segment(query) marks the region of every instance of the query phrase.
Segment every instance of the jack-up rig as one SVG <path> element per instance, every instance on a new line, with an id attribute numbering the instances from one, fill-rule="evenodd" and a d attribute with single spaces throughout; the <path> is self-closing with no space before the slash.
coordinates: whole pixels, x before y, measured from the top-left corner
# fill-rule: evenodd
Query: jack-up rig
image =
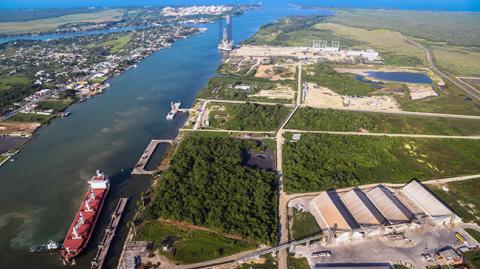
<path id="1" fill-rule="evenodd" d="M 224 29 L 223 24 L 223 16 L 219 21 L 219 33 L 220 41 L 218 47 L 219 50 L 224 51 L 232 51 L 234 47 L 234 44 L 232 30 L 232 18 L 230 15 L 226 15 L 225 18 L 226 23 L 226 27 Z"/>

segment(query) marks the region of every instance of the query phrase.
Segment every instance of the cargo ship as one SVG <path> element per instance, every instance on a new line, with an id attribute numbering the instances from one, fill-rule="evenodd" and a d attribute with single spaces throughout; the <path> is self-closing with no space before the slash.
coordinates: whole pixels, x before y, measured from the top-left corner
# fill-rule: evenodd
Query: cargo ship
<path id="1" fill-rule="evenodd" d="M 60 253 L 61 258 L 65 264 L 74 263 L 74 258 L 79 255 L 88 243 L 92 234 L 110 187 L 109 177 L 97 170 L 95 175 L 88 181 L 89 187 L 85 198 L 79 208 L 64 240 Z"/>

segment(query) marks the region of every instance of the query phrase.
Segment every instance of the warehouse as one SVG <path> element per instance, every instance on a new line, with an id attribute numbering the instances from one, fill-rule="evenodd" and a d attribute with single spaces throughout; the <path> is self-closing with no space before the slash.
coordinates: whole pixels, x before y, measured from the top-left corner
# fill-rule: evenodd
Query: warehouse
<path id="1" fill-rule="evenodd" d="M 368 236 L 381 235 L 418 228 L 427 223 L 434 225 L 452 225 L 462 220 L 445 205 L 419 181 L 414 180 L 403 186 L 393 188 L 381 184 L 367 188 L 355 188 L 342 191 L 330 190 L 321 193 L 311 200 L 309 207 L 317 222 L 326 236 L 326 240 L 337 242 L 359 239 Z"/>
<path id="2" fill-rule="evenodd" d="M 402 188 L 402 193 L 406 195 L 416 205 L 424 212 L 434 221 L 441 224 L 448 224 L 457 223 L 462 220 L 453 212 L 441 201 L 429 190 L 422 184 L 418 180 L 413 180 Z"/>

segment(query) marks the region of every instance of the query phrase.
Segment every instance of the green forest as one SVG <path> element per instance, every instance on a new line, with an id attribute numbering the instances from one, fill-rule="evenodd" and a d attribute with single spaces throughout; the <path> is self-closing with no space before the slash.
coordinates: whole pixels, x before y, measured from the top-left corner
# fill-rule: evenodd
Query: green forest
<path id="1" fill-rule="evenodd" d="M 371 94 L 375 90 L 374 85 L 370 83 L 357 80 L 353 74 L 338 73 L 331 65 L 321 63 L 311 65 L 305 68 L 306 72 L 304 76 L 304 80 L 308 82 L 316 83 L 320 85 L 328 88 L 337 93 L 341 95 L 360 96 L 365 96 Z"/>
<path id="2" fill-rule="evenodd" d="M 276 130 L 288 114 L 289 109 L 281 105 L 262 105 L 250 103 L 234 105 L 227 105 L 225 111 L 221 111 L 217 110 L 213 111 L 209 114 L 210 127 L 234 130 L 270 131 Z"/>
<path id="3" fill-rule="evenodd" d="M 277 241 L 277 173 L 261 170 L 256 170 L 243 165 L 246 151 L 253 146 L 250 141 L 221 137 L 201 137 L 193 136 L 183 140 L 173 158 L 169 168 L 161 178 L 152 202 L 145 211 L 145 217 L 149 219 L 164 218 L 189 222 L 196 225 L 206 226 L 222 232 L 237 234 L 262 243 L 273 244 Z"/>
<path id="4" fill-rule="evenodd" d="M 451 139 L 414 139 L 408 138 L 349 136 L 321 134 L 303 134 L 301 140 L 297 142 L 290 142 L 285 145 L 284 154 L 285 187 L 287 192 L 307 192 L 360 185 L 379 182 L 406 182 L 414 178 L 422 180 L 462 175 L 475 174 L 479 172 L 478 163 L 480 159 L 480 143 L 475 140 Z"/>
<path id="5" fill-rule="evenodd" d="M 398 133 L 421 134 L 448 135 L 480 135 L 480 120 L 431 117 L 393 115 L 377 113 L 366 113 L 347 111 L 342 111 L 325 109 L 301 108 L 296 112 L 287 125 L 287 128 L 292 129 L 353 132 L 364 131 L 383 133 Z"/>

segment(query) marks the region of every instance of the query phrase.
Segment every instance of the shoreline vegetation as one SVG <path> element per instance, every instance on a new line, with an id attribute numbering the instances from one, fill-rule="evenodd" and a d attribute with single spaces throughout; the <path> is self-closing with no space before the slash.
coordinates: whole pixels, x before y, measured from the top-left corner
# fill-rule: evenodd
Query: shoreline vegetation
<path id="1" fill-rule="evenodd" d="M 25 122 L 37 122 L 44 126 L 58 116 L 67 116 L 69 112 L 63 113 L 72 104 L 85 101 L 109 87 L 108 80 L 137 65 L 147 57 L 161 49 L 170 47 L 175 41 L 203 32 L 203 28 L 183 26 L 178 24 L 184 22 L 208 23 L 218 19 L 219 14 L 241 14 L 245 11 L 257 7 L 256 5 L 231 5 L 227 6 L 212 6 L 218 14 L 161 16 L 162 8 L 127 8 L 121 14 L 123 19 L 113 22 L 104 23 L 103 20 L 77 24 L 67 20 L 58 20 L 62 23 L 54 33 L 97 30 L 124 27 L 144 27 L 132 30 L 49 40 L 25 40 L 0 44 L 0 65 L 7 68 L 0 68 L 0 111 L 2 115 L 0 125 L 4 123 L 20 125 Z M 31 12 L 30 19 L 48 20 L 48 16 L 76 16 L 85 9 L 77 9 L 63 12 L 59 10 L 47 14 Z M 2 157 L 2 165 L 6 158 L 10 158 L 16 153 L 6 152 Z M 29 133 L 22 131 L 20 135 L 32 138 L 37 129 Z M 15 17 L 14 21 L 24 23 L 13 10 L 9 15 Z M 87 13 L 92 14 L 112 10 L 101 8 Z M 164 22 L 177 24 L 175 26 L 159 24 Z M 105 13 L 95 15 L 99 18 L 105 18 Z M 188 12 L 194 12 L 195 7 L 189 7 Z M 37 62 L 36 66 L 29 66 L 30 62 Z"/>

